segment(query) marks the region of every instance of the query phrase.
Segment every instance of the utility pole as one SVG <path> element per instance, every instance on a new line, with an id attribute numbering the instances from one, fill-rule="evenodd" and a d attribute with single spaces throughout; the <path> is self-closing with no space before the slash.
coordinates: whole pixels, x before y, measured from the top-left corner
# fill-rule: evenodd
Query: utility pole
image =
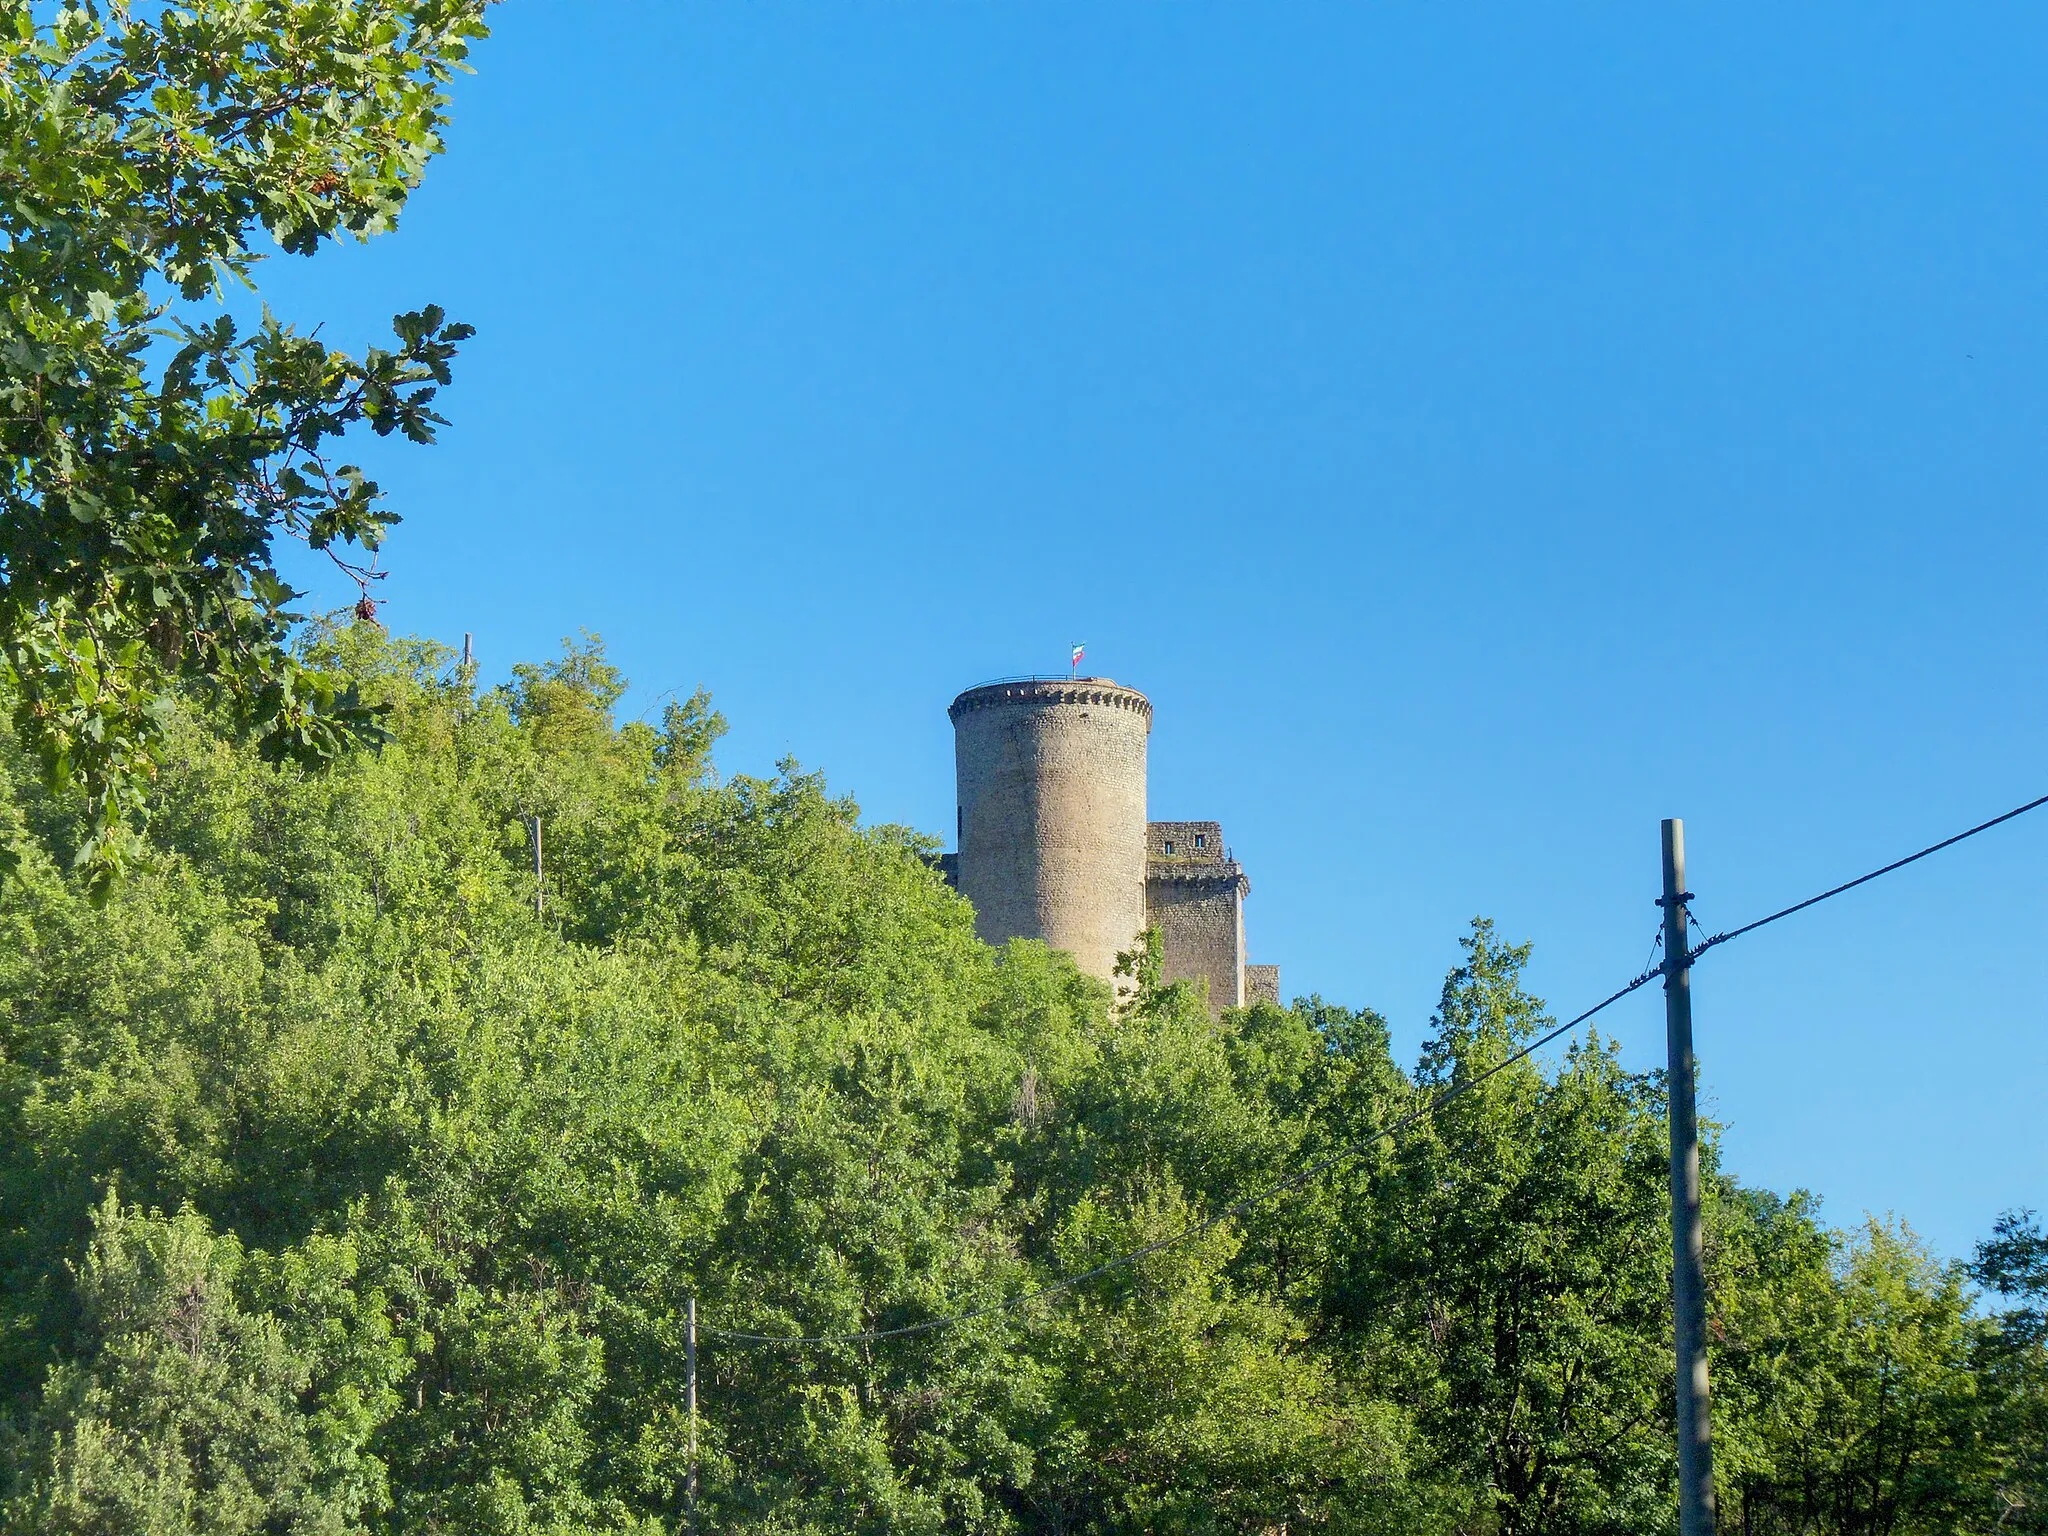
<path id="1" fill-rule="evenodd" d="M 1715 1526 L 1708 1368 L 1706 1353 L 1701 1187 L 1695 1099 L 1696 1078 L 1689 985 L 1687 892 L 1682 820 L 1662 821 L 1663 938 L 1670 1104 L 1670 1185 L 1672 1209 L 1674 1332 L 1676 1364 L 1676 1408 L 1681 1536 L 1713 1536 Z"/>
<path id="2" fill-rule="evenodd" d="M 472 633 L 464 632 L 461 657 L 456 676 L 456 680 L 462 692 L 462 702 L 456 705 L 454 712 L 457 723 L 463 723 L 467 713 L 464 706 L 474 702 L 473 691 L 476 673 Z"/>
<path id="3" fill-rule="evenodd" d="M 696 1510 L 698 1487 L 697 1316 L 696 1298 L 692 1296 L 687 1299 L 686 1318 L 686 1363 L 688 1418 L 688 1441 L 686 1483 L 687 1528 L 694 1536 L 698 1529 Z"/>

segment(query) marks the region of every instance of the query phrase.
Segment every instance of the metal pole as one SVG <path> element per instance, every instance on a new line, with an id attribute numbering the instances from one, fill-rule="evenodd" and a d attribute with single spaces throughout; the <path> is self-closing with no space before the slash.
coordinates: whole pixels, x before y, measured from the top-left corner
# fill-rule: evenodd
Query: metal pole
<path id="1" fill-rule="evenodd" d="M 686 1500 L 689 1531 L 694 1534 L 697 1530 L 696 1506 L 698 1487 L 698 1424 L 696 1299 L 692 1296 L 687 1301 L 686 1364 L 688 1416 L 688 1444 L 686 1482 Z"/>
<path id="2" fill-rule="evenodd" d="M 1705 1292 L 1700 1172 L 1695 1099 L 1696 1079 L 1689 986 L 1687 892 L 1682 820 L 1662 821 L 1663 935 L 1670 1106 L 1670 1184 L 1672 1207 L 1674 1334 L 1681 1536 L 1713 1536 L 1715 1525 L 1708 1369 L 1705 1332 Z"/>

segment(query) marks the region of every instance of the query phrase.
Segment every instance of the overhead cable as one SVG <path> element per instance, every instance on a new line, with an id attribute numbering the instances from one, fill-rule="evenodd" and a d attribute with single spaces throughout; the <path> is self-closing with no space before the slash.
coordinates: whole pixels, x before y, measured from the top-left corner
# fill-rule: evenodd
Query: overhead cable
<path id="1" fill-rule="evenodd" d="M 1015 1311 L 1066 1292 L 1211 1231 L 1273 1198 L 1357 1157 L 1384 1140 L 1397 1137 L 1510 1066 L 1525 1059 L 1661 975 L 1687 967 L 1707 951 L 1849 891 L 2048 804 L 2047 794 L 1935 844 L 1738 928 L 1704 938 L 1698 946 L 1649 967 L 1600 1002 L 1527 1043 L 1487 1069 L 1451 1085 L 1414 1110 L 1368 1136 L 1345 1145 L 1203 1219 L 1109 1261 L 1002 1301 L 898 1327 L 811 1335 L 774 1335 L 700 1327 L 699 1338 L 750 1347 L 815 1347 L 858 1344 L 926 1334 Z"/>
<path id="2" fill-rule="evenodd" d="M 1707 951 L 1858 887 L 2048 804 L 2048 795 L 2044 795 L 1980 824 L 1856 878 L 1733 930 L 1714 935 L 1689 951 L 1686 958 L 1688 964 Z"/>

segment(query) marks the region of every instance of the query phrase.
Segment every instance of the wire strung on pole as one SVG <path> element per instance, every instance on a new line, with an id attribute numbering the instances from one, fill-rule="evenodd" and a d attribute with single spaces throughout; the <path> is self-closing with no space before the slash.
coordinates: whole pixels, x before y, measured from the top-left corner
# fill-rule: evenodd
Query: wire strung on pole
<path id="1" fill-rule="evenodd" d="M 1881 877 L 2048 804 L 2047 794 L 1887 865 L 1735 929 L 1704 938 L 1697 946 L 1666 956 L 1661 963 L 1654 960 L 1644 971 L 1595 1005 L 1526 1044 L 1491 1067 L 1444 1090 L 1414 1111 L 1241 1199 L 1206 1218 L 1112 1260 L 997 1303 L 893 1328 L 794 1336 L 772 1335 L 698 1327 L 697 1338 L 750 1347 L 814 1347 L 861 1344 L 936 1332 L 986 1318 L 1003 1315 L 1057 1296 L 1211 1231 L 1271 1199 L 1357 1157 L 1384 1140 L 1398 1136 L 1494 1076 L 1546 1046 L 1666 972 L 1692 963 L 1706 952 Z"/>
<path id="2" fill-rule="evenodd" d="M 1662 927 L 1661 923 L 1644 966 L 1645 972 L 1660 969 L 1657 958 L 1663 947 L 1664 940 Z"/>
<path id="3" fill-rule="evenodd" d="M 1707 951 L 1879 878 L 2048 804 L 2047 794 L 1957 834 L 1856 878 L 1735 929 L 1714 935 L 1689 951 L 1688 963 Z"/>
<path id="4" fill-rule="evenodd" d="M 1436 1094 L 1426 1103 L 1366 1137 L 1353 1141 L 1201 1220 L 1114 1259 L 1008 1299 L 955 1314 L 892 1328 L 803 1336 L 772 1335 L 699 1327 L 698 1338 L 751 1347 L 810 1347 L 858 1344 L 930 1333 L 1015 1311 L 1064 1293 L 1213 1230 L 1282 1193 L 1304 1184 L 1429 1118 L 1456 1099 L 1549 1044 L 1663 974 L 1663 966 L 1652 966 L 1593 1006 L 1524 1045 L 1490 1067 Z"/>

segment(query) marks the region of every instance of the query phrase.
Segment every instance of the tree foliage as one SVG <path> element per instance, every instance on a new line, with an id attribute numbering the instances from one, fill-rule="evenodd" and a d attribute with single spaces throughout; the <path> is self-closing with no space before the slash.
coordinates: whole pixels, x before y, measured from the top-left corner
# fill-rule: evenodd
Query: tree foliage
<path id="1" fill-rule="evenodd" d="M 1663 1093 L 1597 1036 L 1494 1075 L 1395 1145 L 1378 1132 L 1445 1084 L 1476 1077 L 1547 1023 L 1521 979 L 1528 951 L 1474 926 L 1413 1071 L 1394 1061 L 1384 1020 L 1317 999 L 1211 1014 L 1135 951 L 1123 1001 L 1038 944 L 986 948 L 912 833 L 867 825 L 813 773 L 719 777 L 710 756 L 724 723 L 700 694 L 650 724 L 613 718 L 625 684 L 591 640 L 480 695 L 445 650 L 358 623 L 314 628 L 298 659 L 387 711 L 391 743 L 317 773 L 266 758 L 218 697 L 194 692 L 165 717 L 145 865 L 98 909 L 67 851 L 93 832 L 87 810 L 45 786 L 28 743 L 0 741 L 0 827 L 30 852 L 0 900 L 0 1520 L 6 1531 L 669 1532 L 683 1527 L 690 1430 L 681 1388 L 689 1301 L 702 1319 L 700 1528 L 734 1533 L 1633 1533 L 1671 1530 Z M 1829 1232 L 1808 1200 L 1743 1189 L 1708 1155 L 1712 1359 L 1728 1530 L 1921 1533 L 2040 1529 L 2041 1344 L 1893 1226 Z M 1209 1217 L 1307 1163 L 1360 1143 L 1370 1150 L 1228 1222 Z M 958 1327 L 800 1347 L 731 1341 L 905 1328 L 981 1308 Z M 1192 1227 L 1193 1235 L 1055 1296 L 1038 1289 Z M 2018 1217 L 1983 1262 L 2026 1279 Z M 534 902 L 532 819 L 545 829 L 544 910 Z"/>
<path id="2" fill-rule="evenodd" d="M 367 582 L 370 568 L 343 551 L 374 552 L 395 518 L 372 481 L 336 452 L 353 427 L 430 442 L 439 419 L 431 404 L 468 329 L 431 306 L 395 318 L 396 344 L 352 357 L 268 314 L 246 330 L 225 309 L 225 291 L 254 285 L 264 235 L 295 255 L 389 229 L 441 141 L 446 82 L 482 29 L 483 0 L 195 0 L 173 7 L 104 0 L 56 7 L 0 2 L 0 680 L 18 733 L 52 783 L 76 783 L 88 801 L 88 831 L 74 851 L 102 893 L 128 856 L 179 687 L 213 690 L 272 758 L 311 762 L 381 734 L 378 719 L 338 678 L 299 664 L 284 646 L 294 594 L 276 575 L 273 541 L 297 537 Z"/>

